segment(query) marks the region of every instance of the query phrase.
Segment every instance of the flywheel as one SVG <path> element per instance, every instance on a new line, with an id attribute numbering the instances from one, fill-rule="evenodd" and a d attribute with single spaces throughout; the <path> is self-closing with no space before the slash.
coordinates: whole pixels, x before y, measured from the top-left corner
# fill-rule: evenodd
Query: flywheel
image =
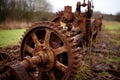
<path id="1" fill-rule="evenodd" d="M 21 42 L 21 59 L 22 61 L 25 56 L 31 56 L 37 55 L 35 54 L 41 51 L 45 53 L 43 54 L 48 53 L 46 54 L 50 56 L 46 58 L 46 56 L 45 55 L 42 59 L 43 61 L 42 63 L 44 64 L 38 64 L 37 68 L 36 66 L 35 68 L 36 72 L 32 73 L 32 75 L 38 77 L 35 79 L 42 80 L 74 80 L 75 77 L 78 72 L 80 60 L 79 57 L 79 51 L 80 49 L 76 46 L 77 44 L 73 42 L 71 37 L 66 35 L 67 33 L 67 31 L 62 29 L 63 28 L 59 26 L 55 26 L 53 22 L 36 22 L 28 29 L 26 31 Z"/>

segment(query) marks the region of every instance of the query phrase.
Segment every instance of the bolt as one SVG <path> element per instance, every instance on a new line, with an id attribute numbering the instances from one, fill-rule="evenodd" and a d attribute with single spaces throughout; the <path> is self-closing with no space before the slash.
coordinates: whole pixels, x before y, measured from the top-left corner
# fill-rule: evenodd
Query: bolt
<path id="1" fill-rule="evenodd" d="M 43 46 L 43 50 L 46 50 L 46 48 L 47 47 Z"/>
<path id="2" fill-rule="evenodd" d="M 51 66 L 47 64 L 46 67 L 50 67 Z"/>

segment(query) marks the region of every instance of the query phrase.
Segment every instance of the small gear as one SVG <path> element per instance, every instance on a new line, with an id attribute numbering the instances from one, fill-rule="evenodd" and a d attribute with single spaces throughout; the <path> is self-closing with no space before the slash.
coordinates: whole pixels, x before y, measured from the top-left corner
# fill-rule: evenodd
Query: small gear
<path id="1" fill-rule="evenodd" d="M 0 73 L 4 72 L 3 71 L 4 66 L 9 62 L 11 62 L 13 59 L 12 58 L 8 53 L 4 52 L 0 52 Z"/>

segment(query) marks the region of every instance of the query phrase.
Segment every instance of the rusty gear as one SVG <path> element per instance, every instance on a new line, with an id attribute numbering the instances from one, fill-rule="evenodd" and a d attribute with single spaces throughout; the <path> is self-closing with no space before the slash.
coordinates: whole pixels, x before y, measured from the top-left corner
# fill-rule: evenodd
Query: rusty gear
<path id="1" fill-rule="evenodd" d="M 47 52 L 48 52 L 50 57 L 48 58 L 48 62 L 46 62 L 46 58 L 43 58 L 43 64 L 40 64 L 38 68 L 37 66 L 38 71 L 41 71 L 38 74 L 41 80 L 73 80 L 73 79 L 77 73 L 78 72 L 80 59 L 79 58 L 79 49 L 76 45 L 78 44 L 74 43 L 72 38 L 68 36 L 66 36 L 67 32 L 67 31 L 62 29 L 60 26 L 58 28 L 54 23 L 50 22 L 38 22 L 34 24 L 26 31 L 24 38 L 23 36 L 23 39 L 21 45 L 21 58 L 23 61 L 23 57 L 27 56 L 31 56 L 38 55 L 34 53 L 36 53 L 43 50 L 44 54 Z M 51 51 L 53 54 L 53 55 L 50 53 Z"/>
<path id="2" fill-rule="evenodd" d="M 4 52 L 0 52 L 0 73 L 4 72 L 2 71 L 5 65 L 9 62 L 13 61 L 13 59 L 8 53 Z"/>
<path id="3" fill-rule="evenodd" d="M 59 11 L 57 12 L 51 16 L 48 20 L 52 22 L 58 22 L 56 21 L 60 20 L 61 16 L 63 15 L 63 11 Z"/>
<path id="4" fill-rule="evenodd" d="M 21 41 L 20 56 L 21 61 L 13 61 L 11 60 L 17 59 L 14 54 L 8 53 L 9 54 L 4 53 L 0 53 L 0 62 L 1 60 L 0 67 L 0 80 L 11 80 L 13 76 L 15 80 L 27 80 L 25 79 L 34 80 L 71 80 L 75 77 L 79 70 L 80 66 L 80 58 L 84 57 L 82 53 L 85 51 L 80 49 L 84 48 L 83 46 L 89 47 L 90 42 L 93 37 L 93 40 L 95 35 L 95 39 L 97 34 L 101 29 L 102 21 L 102 19 L 94 20 L 91 24 L 91 19 L 93 12 L 91 1 L 88 0 L 88 3 L 85 3 L 85 0 L 82 2 L 84 3 L 78 2 L 77 1 L 76 10 L 73 14 L 71 6 L 66 6 L 64 7 L 64 11 L 60 11 L 54 14 L 49 20 L 50 21 L 42 22 L 38 22 L 34 23 L 31 27 L 27 29 Z M 81 7 L 87 7 L 87 9 L 85 12 L 81 12 Z M 5 64 L 10 61 L 12 61 L 4 67 L 2 64 Z"/>

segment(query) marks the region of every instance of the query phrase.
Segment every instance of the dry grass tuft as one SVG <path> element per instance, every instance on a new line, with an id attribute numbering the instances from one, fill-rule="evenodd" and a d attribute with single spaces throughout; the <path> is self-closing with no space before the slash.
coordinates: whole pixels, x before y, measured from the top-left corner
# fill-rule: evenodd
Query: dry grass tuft
<path id="1" fill-rule="evenodd" d="M 108 25 L 116 25 L 120 22 L 113 21 L 109 21 L 103 20 L 102 23 L 103 21 L 103 25 L 107 26 Z"/>
<path id="2" fill-rule="evenodd" d="M 0 23 L 0 29 L 20 29 L 29 27 L 29 26 L 32 24 L 24 21 L 19 22 L 17 21 L 5 21 L 7 22 Z"/>

